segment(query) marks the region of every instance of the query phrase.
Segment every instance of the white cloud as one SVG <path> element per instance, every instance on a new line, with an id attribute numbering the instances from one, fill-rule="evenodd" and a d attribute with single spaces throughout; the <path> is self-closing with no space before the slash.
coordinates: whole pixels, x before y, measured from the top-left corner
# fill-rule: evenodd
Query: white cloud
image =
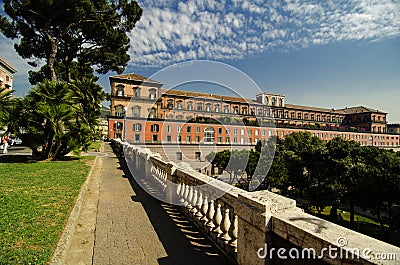
<path id="1" fill-rule="evenodd" d="M 313 0 L 282 0 L 265 2 L 261 0 L 191 1 L 164 0 L 158 1 L 154 0 L 141 3 L 144 10 L 143 17 L 137 24 L 136 28 L 130 34 L 132 47 L 130 64 L 137 67 L 152 67 L 157 68 L 177 62 L 192 59 L 229 59 L 240 58 L 267 50 L 288 50 L 317 45 L 343 41 L 373 40 L 400 35 L 400 2 L 396 0 L 344 0 L 340 1 L 330 0 L 323 1 Z"/>

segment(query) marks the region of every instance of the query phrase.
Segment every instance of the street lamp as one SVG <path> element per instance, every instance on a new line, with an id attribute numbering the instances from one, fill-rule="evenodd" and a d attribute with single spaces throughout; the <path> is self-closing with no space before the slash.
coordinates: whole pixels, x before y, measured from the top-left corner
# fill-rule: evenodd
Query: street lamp
<path id="1" fill-rule="evenodd" d="M 125 106 L 124 109 L 124 115 L 123 130 L 123 141 L 126 141 L 126 116 L 128 108 Z"/>

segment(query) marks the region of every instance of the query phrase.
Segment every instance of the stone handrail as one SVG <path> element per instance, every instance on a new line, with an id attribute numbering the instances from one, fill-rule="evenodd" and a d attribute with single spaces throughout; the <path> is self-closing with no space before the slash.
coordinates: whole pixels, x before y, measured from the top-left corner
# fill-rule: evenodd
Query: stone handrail
<path id="1" fill-rule="evenodd" d="M 295 201 L 277 194 L 267 191 L 248 192 L 207 176 L 196 171 L 183 163 L 179 165 L 163 161 L 159 155 L 146 148 L 142 148 L 123 142 L 116 142 L 124 153 L 126 161 L 132 174 L 137 182 L 148 183 L 143 186 L 147 192 L 164 201 L 179 206 L 188 218 L 206 234 L 234 263 L 246 265 L 253 264 L 292 264 L 294 258 L 296 264 L 400 264 L 400 248 L 394 246 L 305 213 L 297 207 Z M 150 183 L 153 188 L 147 188 Z"/>

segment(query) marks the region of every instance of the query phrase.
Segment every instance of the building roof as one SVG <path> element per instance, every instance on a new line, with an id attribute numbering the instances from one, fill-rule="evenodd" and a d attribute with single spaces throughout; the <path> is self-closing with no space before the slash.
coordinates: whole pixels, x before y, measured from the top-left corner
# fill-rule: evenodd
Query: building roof
<path id="1" fill-rule="evenodd" d="M 17 72 L 14 68 L 15 67 L 11 66 L 7 61 L 6 62 L 4 58 L 0 57 L 0 63 L 3 65 L 13 74 Z"/>
<path id="2" fill-rule="evenodd" d="M 241 103 L 258 103 L 251 99 L 222 95 L 213 94 L 196 92 L 192 92 L 180 90 L 175 90 L 172 89 L 168 90 L 164 90 L 161 92 L 165 95 L 183 96 L 186 97 L 200 98 L 218 100 L 229 101 Z"/>
<path id="3" fill-rule="evenodd" d="M 113 76 L 110 76 L 110 78 L 118 79 L 122 79 L 136 81 L 145 82 L 150 83 L 161 84 L 160 82 L 153 80 L 137 74 L 131 73 L 129 74 L 125 74 Z"/>
<path id="4" fill-rule="evenodd" d="M 365 113 L 373 113 L 388 114 L 379 110 L 366 107 L 362 106 L 358 106 L 356 107 L 347 107 L 343 109 L 339 109 L 345 112 L 344 113 L 348 114 Z"/>
<path id="5" fill-rule="evenodd" d="M 289 104 L 285 103 L 285 107 L 288 108 L 303 110 L 317 111 L 320 112 L 326 112 L 338 114 L 344 114 L 346 113 L 341 110 L 339 110 L 324 108 L 314 107 L 298 105 L 293 104 Z"/>

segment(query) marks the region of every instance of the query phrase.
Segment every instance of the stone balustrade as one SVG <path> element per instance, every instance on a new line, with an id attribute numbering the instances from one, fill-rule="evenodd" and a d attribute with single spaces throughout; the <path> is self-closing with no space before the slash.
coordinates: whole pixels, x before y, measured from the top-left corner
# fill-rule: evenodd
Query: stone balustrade
<path id="1" fill-rule="evenodd" d="M 400 248 L 369 237 L 305 213 L 297 207 L 294 200 L 266 191 L 248 192 L 207 176 L 196 171 L 183 163 L 179 165 L 170 162 L 166 162 L 156 153 L 152 153 L 149 149 L 137 147 L 124 142 L 115 142 L 123 152 L 130 170 L 136 181 L 148 192 L 159 199 L 172 204 L 178 205 L 186 216 L 197 226 L 231 259 L 233 263 L 246 265 L 257 264 L 293 264 L 294 258 L 296 264 L 400 264 Z"/>

